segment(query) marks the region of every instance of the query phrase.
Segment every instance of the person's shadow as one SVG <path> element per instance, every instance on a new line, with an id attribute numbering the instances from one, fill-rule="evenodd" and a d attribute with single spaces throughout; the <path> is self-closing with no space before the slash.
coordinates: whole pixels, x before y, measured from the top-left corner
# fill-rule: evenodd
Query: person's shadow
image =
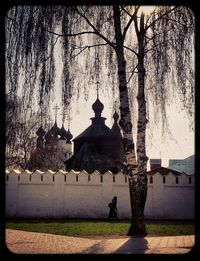
<path id="1" fill-rule="evenodd" d="M 115 254 L 144 254 L 145 252 L 148 248 L 148 242 L 145 238 L 141 237 L 131 237 L 130 239 L 125 242 L 127 243 L 125 243 L 114 252 L 112 253 Z"/>

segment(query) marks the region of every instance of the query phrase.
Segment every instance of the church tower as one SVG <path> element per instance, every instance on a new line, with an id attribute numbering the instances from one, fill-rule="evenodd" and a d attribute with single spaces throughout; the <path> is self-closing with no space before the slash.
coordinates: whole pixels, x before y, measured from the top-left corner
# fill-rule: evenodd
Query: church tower
<path id="1" fill-rule="evenodd" d="M 114 122 L 111 130 L 105 123 L 106 118 L 101 116 L 104 106 L 97 95 L 97 100 L 93 103 L 92 108 L 94 112 L 94 117 L 91 118 L 91 125 L 80 134 L 73 139 L 74 145 L 74 154 L 71 158 L 66 161 L 66 170 L 75 169 L 73 170 L 79 171 L 84 170 L 90 173 L 97 170 L 102 174 L 109 170 L 115 173 L 120 172 L 124 156 L 123 149 L 123 141 L 119 125 L 118 124 L 118 119 L 119 117 L 117 113 L 113 114 Z"/>
<path id="2" fill-rule="evenodd" d="M 49 169 L 56 171 L 60 169 L 65 170 L 65 161 L 72 156 L 72 145 L 71 140 L 73 136 L 70 131 L 68 125 L 68 131 L 65 130 L 64 125 L 64 118 L 63 116 L 62 127 L 60 128 L 58 127 L 57 122 L 57 115 L 58 105 L 53 109 L 56 109 L 55 122 L 53 126 L 45 133 L 44 129 L 40 126 L 36 133 L 38 137 L 36 143 L 36 149 L 32 152 L 28 166 L 29 169 L 32 170 L 41 169 L 39 170 L 45 171 Z"/>

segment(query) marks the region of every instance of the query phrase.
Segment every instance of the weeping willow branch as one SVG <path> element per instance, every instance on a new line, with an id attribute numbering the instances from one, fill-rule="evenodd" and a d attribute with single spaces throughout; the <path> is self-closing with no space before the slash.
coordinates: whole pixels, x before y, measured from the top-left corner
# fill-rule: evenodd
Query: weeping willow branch
<path id="1" fill-rule="evenodd" d="M 155 23 L 163 18 L 165 18 L 163 17 L 167 15 L 178 8 L 176 5 L 175 7 L 167 11 L 162 15 L 161 15 L 150 23 L 150 24 L 143 29 L 146 31 L 155 24 Z"/>
<path id="2" fill-rule="evenodd" d="M 105 36 L 100 33 L 100 31 L 98 31 L 95 27 L 84 14 L 79 11 L 78 8 L 72 8 L 82 17 L 83 17 L 88 24 L 89 25 L 90 25 L 92 29 L 93 29 L 97 36 L 98 35 L 100 37 L 108 44 L 113 48 L 115 49 L 116 48 L 114 44 L 108 40 Z"/>

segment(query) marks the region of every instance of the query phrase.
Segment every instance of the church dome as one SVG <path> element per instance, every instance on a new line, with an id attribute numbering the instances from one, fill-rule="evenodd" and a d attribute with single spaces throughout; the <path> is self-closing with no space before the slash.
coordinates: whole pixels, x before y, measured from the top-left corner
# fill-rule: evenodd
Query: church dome
<path id="1" fill-rule="evenodd" d="M 36 132 L 37 136 L 40 136 L 41 137 L 45 135 L 45 132 L 43 128 L 42 129 L 42 124 Z"/>
<path id="2" fill-rule="evenodd" d="M 103 111 L 104 107 L 104 106 L 98 98 L 97 98 L 95 102 L 93 103 L 92 108 L 94 110 L 95 114 L 97 113 L 101 113 Z"/>
<path id="3" fill-rule="evenodd" d="M 112 128 L 111 129 L 114 136 L 122 137 L 120 128 L 118 124 L 119 114 L 115 111 L 113 115 L 114 122 Z"/>
<path id="4" fill-rule="evenodd" d="M 71 138 L 72 140 L 73 136 L 68 128 L 68 131 L 67 131 L 65 136 L 67 140 L 67 143 L 71 143 Z"/>
<path id="5" fill-rule="evenodd" d="M 65 140 L 66 134 L 67 136 L 67 131 L 65 129 L 63 125 L 62 126 L 60 130 L 59 135 L 61 136 L 60 139 Z"/>
<path id="6" fill-rule="evenodd" d="M 53 135 L 54 136 L 60 135 L 60 128 L 58 127 L 56 121 L 53 126 L 50 130 L 50 131 Z"/>

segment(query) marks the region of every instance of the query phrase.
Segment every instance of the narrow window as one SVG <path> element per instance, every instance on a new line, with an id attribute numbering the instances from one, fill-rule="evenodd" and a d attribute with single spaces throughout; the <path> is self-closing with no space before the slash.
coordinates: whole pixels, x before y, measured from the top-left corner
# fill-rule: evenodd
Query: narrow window
<path id="1" fill-rule="evenodd" d="M 176 178 L 176 184 L 178 184 L 179 183 L 178 178 L 177 176 Z"/>
<path id="2" fill-rule="evenodd" d="M 53 183 L 55 180 L 55 176 L 53 176 Z"/>
<path id="3" fill-rule="evenodd" d="M 6 175 L 6 180 L 9 181 L 9 177 L 10 176 Z"/>
<path id="4" fill-rule="evenodd" d="M 166 183 L 166 179 L 167 178 L 163 177 L 163 183 Z"/>
<path id="5" fill-rule="evenodd" d="M 153 182 L 153 178 L 154 177 L 150 176 L 150 181 L 151 185 Z"/>
<path id="6" fill-rule="evenodd" d="M 43 181 L 43 175 L 41 175 L 41 181 Z"/>
<path id="7" fill-rule="evenodd" d="M 76 175 L 76 182 L 78 182 L 78 175 Z"/>
<path id="8" fill-rule="evenodd" d="M 193 183 L 192 182 L 191 177 L 189 177 L 189 184 Z"/>
<path id="9" fill-rule="evenodd" d="M 18 174 L 18 181 L 20 181 L 20 176 Z"/>
<path id="10" fill-rule="evenodd" d="M 89 182 L 91 177 L 89 173 L 88 178 L 88 182 Z"/>
<path id="11" fill-rule="evenodd" d="M 115 176 L 113 176 L 113 182 L 115 182 Z"/>
<path id="12" fill-rule="evenodd" d="M 64 180 L 66 183 L 66 175 L 64 175 Z"/>
<path id="13" fill-rule="evenodd" d="M 101 179 L 101 183 L 103 183 L 103 176 L 101 174 L 101 178 L 99 179 Z"/>
<path id="14" fill-rule="evenodd" d="M 125 175 L 125 183 L 127 183 L 127 177 Z"/>

